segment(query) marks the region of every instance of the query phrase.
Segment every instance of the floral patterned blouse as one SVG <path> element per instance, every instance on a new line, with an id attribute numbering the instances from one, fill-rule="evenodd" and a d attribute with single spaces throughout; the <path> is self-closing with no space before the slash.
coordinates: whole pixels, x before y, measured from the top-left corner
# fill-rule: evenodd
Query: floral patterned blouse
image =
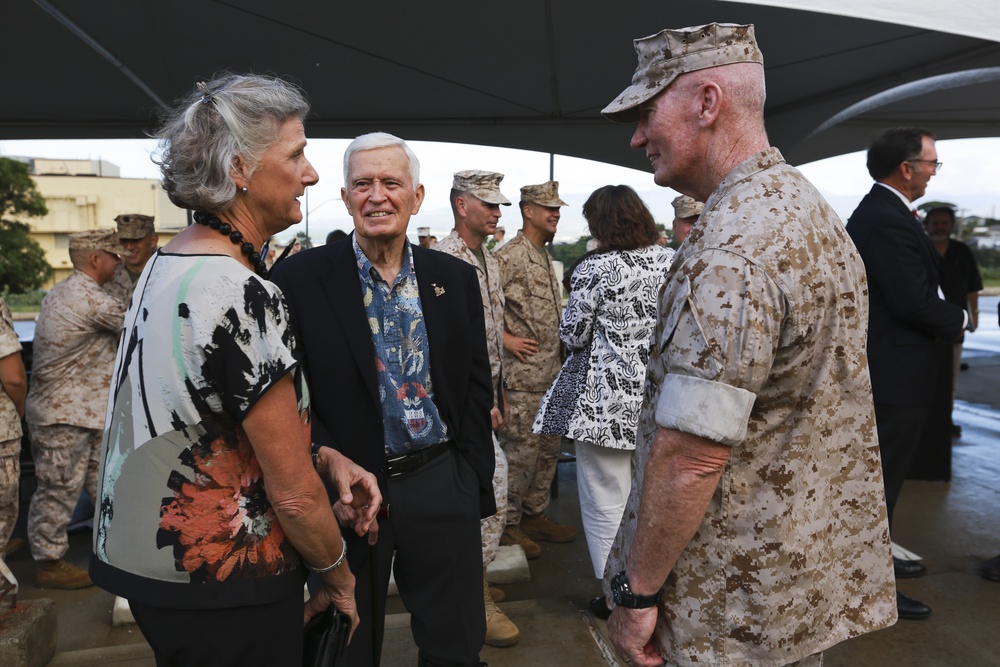
<path id="1" fill-rule="evenodd" d="M 560 435 L 616 449 L 634 449 L 651 334 L 656 321 L 657 297 L 674 253 L 672 249 L 655 245 L 633 250 L 597 253 L 582 260 L 571 277 L 571 292 L 560 326 L 560 338 L 570 353 L 555 381 L 544 396 L 533 426 L 533 432 Z"/>
<path id="2" fill-rule="evenodd" d="M 304 578 L 299 556 L 285 536 L 268 499 L 260 466 L 240 424 L 256 400 L 289 371 L 295 372 L 302 431 L 288 434 L 288 447 L 310 448 L 308 395 L 296 361 L 296 346 L 281 291 L 229 257 L 214 255 L 173 255 L 157 252 L 138 281 L 117 354 L 102 449 L 99 511 L 95 524 L 91 574 L 98 586 L 131 600 L 175 608 L 207 608 L 269 603 L 300 592 Z"/>

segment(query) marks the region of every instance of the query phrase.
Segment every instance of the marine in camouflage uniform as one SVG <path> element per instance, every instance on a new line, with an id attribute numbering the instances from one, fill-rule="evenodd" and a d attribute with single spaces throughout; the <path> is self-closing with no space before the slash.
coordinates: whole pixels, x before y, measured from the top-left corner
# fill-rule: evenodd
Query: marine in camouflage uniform
<path id="1" fill-rule="evenodd" d="M 455 172 L 450 197 L 456 227 L 450 235 L 432 247 L 464 261 L 475 267 L 483 302 L 487 348 L 490 362 L 494 402 L 491 412 L 495 463 L 493 485 L 497 511 L 491 516 L 481 520 L 481 540 L 484 574 L 484 602 L 487 624 L 485 642 L 488 646 L 503 647 L 516 644 L 520 637 L 520 631 L 495 603 L 503 593 L 489 586 L 485 569 L 495 559 L 505 525 L 508 478 L 507 460 L 497 438 L 497 432 L 505 427 L 509 412 L 504 391 L 502 370 L 504 323 L 504 298 L 497 261 L 485 247 L 484 240 L 495 228 L 496 222 L 501 216 L 499 206 L 512 204 L 500 191 L 499 185 L 503 178 L 503 174 L 477 170 Z"/>
<path id="2" fill-rule="evenodd" d="M 154 226 L 155 217 L 142 214 L 133 213 L 116 216 L 118 241 L 122 245 L 123 261 L 116 269 L 113 279 L 102 287 L 127 307 L 133 293 L 135 284 L 148 261 L 157 248 L 158 238 Z"/>
<path id="3" fill-rule="evenodd" d="M 38 563 L 60 561 L 68 549 L 67 528 L 82 487 L 95 501 L 101 441 L 118 338 L 124 322 L 124 305 L 100 287 L 112 279 L 121 249 L 113 231 L 95 230 L 70 234 L 70 253 L 74 263 L 74 272 L 49 292 L 43 300 L 36 328 L 33 351 L 33 370 L 26 408 L 38 486 L 32 498 L 28 518 L 28 534 L 32 555 Z"/>
<path id="4" fill-rule="evenodd" d="M 506 524 L 508 528 L 501 543 L 521 543 L 529 558 L 537 556 L 540 550 L 531 540 L 567 541 L 575 538 L 576 528 L 555 524 L 543 514 L 550 501 L 550 490 L 558 460 L 561 436 L 533 434 L 532 426 L 542 398 L 555 379 L 561 367 L 561 344 L 559 335 L 562 289 L 550 255 L 543 245 L 553 238 L 559 217 L 559 207 L 566 203 L 558 197 L 558 182 L 551 181 L 541 184 L 521 187 L 522 228 L 514 238 L 495 252 L 500 269 L 504 296 L 505 347 L 504 370 L 511 416 L 507 427 L 500 435 L 500 444 L 507 456 L 509 468 Z M 520 530 L 530 539 L 525 541 Z"/>
<path id="5" fill-rule="evenodd" d="M 494 409 L 503 414 L 505 406 L 499 405 L 503 399 L 502 376 L 504 317 L 504 297 L 497 260 L 481 245 L 479 254 L 473 251 L 455 229 L 450 235 L 435 245 L 434 249 L 461 259 L 476 268 L 479 284 L 483 299 L 487 342 L 494 392 Z M 504 524 L 506 499 L 508 492 L 508 471 L 507 460 L 497 441 L 494 441 L 495 467 L 493 484 L 498 510 L 496 514 L 481 521 L 483 559 L 484 567 L 494 560 Z M 487 203 L 511 205 L 499 190 L 499 183 L 503 176 L 492 172 L 468 171 L 455 174 L 452 190 L 456 193 L 468 193 Z"/>
<path id="6" fill-rule="evenodd" d="M 751 27 L 712 25 L 662 33 L 636 42 L 641 64 L 630 89 L 603 111 L 613 120 L 640 121 L 633 140 L 652 155 L 658 184 L 683 184 L 692 196 L 706 197 L 704 212 L 676 256 L 660 298 L 638 434 L 632 491 L 606 569 L 605 591 L 619 604 L 609 623 L 609 633 L 620 654 L 638 663 L 647 644 L 671 665 L 755 665 L 822 664 L 822 651 L 842 640 L 891 625 L 896 620 L 895 591 L 866 348 L 868 293 L 864 267 L 838 216 L 800 172 L 787 165 L 763 134 L 763 70 L 744 66 L 693 76 L 675 95 L 655 98 L 639 119 L 636 107 L 657 95 L 679 75 L 730 63 L 761 62 Z M 726 86 L 741 84 L 761 93 L 726 108 L 710 104 L 711 129 L 701 127 L 696 114 L 673 114 L 710 80 L 723 89 L 715 101 L 726 98 Z M 697 145 L 709 156 L 726 156 L 700 173 L 672 171 L 675 164 L 697 156 Z M 691 133 L 686 153 L 666 154 L 661 143 L 675 134 Z M 723 150 L 738 145 L 743 156 Z"/>
<path id="7" fill-rule="evenodd" d="M 24 407 L 25 373 L 20 354 L 22 347 L 14 329 L 11 315 L 5 300 L 0 297 L 0 382 L 2 386 L 0 392 L 0 559 L 15 526 L 18 514 L 19 464 L 22 431 L 21 417 Z M 8 371 L 11 378 L 11 386 L 8 386 Z"/>

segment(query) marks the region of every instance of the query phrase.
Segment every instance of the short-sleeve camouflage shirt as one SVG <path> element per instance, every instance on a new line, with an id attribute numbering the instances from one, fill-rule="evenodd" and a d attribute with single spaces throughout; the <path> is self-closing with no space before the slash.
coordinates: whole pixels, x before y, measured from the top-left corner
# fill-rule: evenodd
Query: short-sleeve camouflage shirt
<path id="1" fill-rule="evenodd" d="M 75 269 L 69 277 L 52 288 L 43 300 L 36 327 L 33 345 L 33 365 L 26 410 L 29 424 L 66 424 L 93 429 L 103 429 L 119 333 L 123 327 L 125 306 L 105 291 L 88 275 Z"/>
<path id="2" fill-rule="evenodd" d="M 513 390 L 544 392 L 550 387 L 561 367 L 561 344 L 559 336 L 560 313 L 562 302 L 562 289 L 547 250 L 536 248 L 520 230 L 513 239 L 495 252 L 499 265 L 505 301 L 505 330 L 512 335 L 536 340 L 539 345 L 538 353 L 521 362 L 513 354 L 505 353 L 504 370 L 507 387 Z"/>
<path id="3" fill-rule="evenodd" d="M 16 408 L 12 399 L 0 387 L 0 442 L 17 439 L 22 435 L 21 421 Z M 0 360 L 12 354 L 20 354 L 22 347 L 14 328 L 11 314 L 5 300 L 0 297 Z"/>
<path id="4" fill-rule="evenodd" d="M 608 574 L 625 569 L 639 508 L 638 490 L 645 483 L 643 470 L 657 427 L 692 433 L 733 447 L 729 460 L 700 527 L 666 580 L 656 635 L 661 655 L 676 665 L 782 665 L 805 658 L 847 638 L 887 626 L 896 621 L 895 592 L 879 454 L 866 352 L 867 288 L 864 267 L 839 218 L 810 183 L 772 148 L 743 162 L 728 175 L 708 201 L 698 224 L 677 254 L 661 297 L 637 439 L 635 478 L 622 525 L 609 558 Z"/>

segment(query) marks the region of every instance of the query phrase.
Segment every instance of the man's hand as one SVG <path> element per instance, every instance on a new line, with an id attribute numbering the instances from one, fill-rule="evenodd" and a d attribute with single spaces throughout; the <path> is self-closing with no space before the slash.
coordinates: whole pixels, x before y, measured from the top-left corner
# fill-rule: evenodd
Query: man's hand
<path id="1" fill-rule="evenodd" d="M 608 634 L 618 654 L 625 663 L 639 667 L 653 667 L 664 664 L 664 660 L 658 653 L 654 645 L 653 638 L 658 616 L 658 608 L 654 607 L 642 609 L 615 608 L 607 624 Z"/>
<path id="2" fill-rule="evenodd" d="M 506 332 L 504 334 L 504 348 L 516 357 L 522 362 L 526 362 L 526 357 L 534 356 L 538 352 L 539 346 L 538 341 L 528 338 L 517 337 Z"/>
<path id="3" fill-rule="evenodd" d="M 317 468 L 322 476 L 330 480 L 337 489 L 340 498 L 333 506 L 334 513 L 342 526 L 352 526 L 358 537 L 370 532 L 382 501 L 382 497 L 375 476 L 331 447 L 321 447 L 317 456 Z M 377 523 L 374 532 L 377 536 Z"/>
<path id="4" fill-rule="evenodd" d="M 493 407 L 490 413 L 491 417 L 492 429 L 494 431 L 498 431 L 505 427 L 508 420 L 506 416 L 500 413 L 500 411 L 497 407 Z"/>
<path id="5" fill-rule="evenodd" d="M 491 418 L 493 431 L 497 432 L 503 428 L 508 424 L 510 417 L 510 404 L 507 398 L 507 393 L 505 388 L 500 389 L 504 406 L 504 410 L 502 415 L 496 405 L 491 411 Z"/>

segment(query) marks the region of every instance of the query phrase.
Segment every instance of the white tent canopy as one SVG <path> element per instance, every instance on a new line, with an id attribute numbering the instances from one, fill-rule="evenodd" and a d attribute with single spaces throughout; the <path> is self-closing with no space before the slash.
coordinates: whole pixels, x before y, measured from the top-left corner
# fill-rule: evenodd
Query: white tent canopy
<path id="1" fill-rule="evenodd" d="M 995 0 L 964 0 L 951 2 L 939 0 L 749 0 L 753 4 L 816 12 L 918 28 L 992 41 L 1000 43 L 1000 3 Z"/>

